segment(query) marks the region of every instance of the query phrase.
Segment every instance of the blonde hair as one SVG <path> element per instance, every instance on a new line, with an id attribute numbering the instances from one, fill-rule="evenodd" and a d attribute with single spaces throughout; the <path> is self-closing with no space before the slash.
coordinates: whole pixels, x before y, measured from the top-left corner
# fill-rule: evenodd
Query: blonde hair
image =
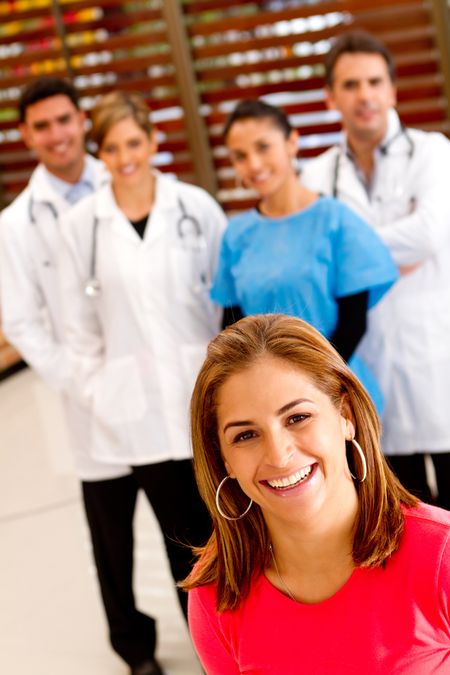
<path id="1" fill-rule="evenodd" d="M 187 590 L 209 583 L 217 584 L 217 611 L 235 608 L 248 594 L 252 578 L 262 572 L 268 563 L 269 536 L 261 510 L 256 503 L 242 520 L 227 521 L 216 512 L 215 497 L 217 486 L 227 473 L 221 453 L 217 430 L 217 398 L 219 390 L 229 377 L 247 368 L 266 354 L 285 360 L 307 374 L 318 388 L 327 395 L 339 411 L 344 402 L 352 415 L 356 430 L 355 437 L 362 447 L 367 461 L 367 479 L 362 483 L 356 482 L 359 508 L 354 528 L 353 557 L 355 565 L 367 567 L 380 566 L 398 547 L 403 528 L 402 503 L 411 507 L 418 502 L 399 482 L 389 468 L 380 450 L 380 423 L 371 399 L 361 384 L 329 342 L 307 323 L 297 318 L 271 314 L 246 317 L 219 334 L 209 345 L 206 359 L 198 376 L 191 403 L 191 418 L 195 473 L 200 492 L 212 516 L 215 531 L 205 547 L 199 550 L 200 559 L 182 586 Z M 228 480 L 221 491 L 221 505 L 226 513 L 238 515 L 246 509 L 249 499 L 240 489 L 236 481 Z M 363 470 L 359 457 L 351 452 L 349 447 L 349 464 L 353 475 L 361 476 Z"/>
<path id="2" fill-rule="evenodd" d="M 150 120 L 150 109 L 140 94 L 117 91 L 105 95 L 96 104 L 91 113 L 92 128 L 90 134 L 91 140 L 96 144 L 98 149 L 101 149 L 105 136 L 114 124 L 127 118 L 133 119 L 140 128 L 149 136 L 152 132 L 153 126 Z"/>

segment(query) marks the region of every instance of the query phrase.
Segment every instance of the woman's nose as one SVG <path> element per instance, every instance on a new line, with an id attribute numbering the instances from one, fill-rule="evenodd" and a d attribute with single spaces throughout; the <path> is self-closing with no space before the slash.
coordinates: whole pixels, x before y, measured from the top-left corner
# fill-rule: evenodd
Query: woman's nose
<path id="1" fill-rule="evenodd" d="M 120 164 L 123 165 L 128 164 L 130 159 L 130 153 L 128 149 L 126 148 L 119 148 L 118 153 L 118 159 Z"/>
<path id="2" fill-rule="evenodd" d="M 268 465 L 279 468 L 283 468 L 289 464 L 295 451 L 291 438 L 285 431 L 276 431 L 266 435 L 265 444 L 265 460 Z"/>

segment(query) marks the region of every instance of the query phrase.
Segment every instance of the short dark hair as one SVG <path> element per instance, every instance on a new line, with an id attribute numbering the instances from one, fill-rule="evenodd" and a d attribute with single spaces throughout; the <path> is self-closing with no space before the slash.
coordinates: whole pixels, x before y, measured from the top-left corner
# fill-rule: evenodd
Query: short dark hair
<path id="1" fill-rule="evenodd" d="M 395 69 L 395 63 L 392 55 L 388 48 L 379 39 L 364 31 L 350 31 L 339 36 L 326 56 L 325 61 L 325 79 L 327 87 L 332 87 L 333 83 L 334 70 L 336 63 L 340 56 L 347 53 L 354 54 L 358 53 L 373 54 L 378 54 L 385 60 L 391 81 L 394 82 L 396 74 Z"/>
<path id="2" fill-rule="evenodd" d="M 18 103 L 19 121 L 24 123 L 28 107 L 42 100 L 59 95 L 63 95 L 67 96 L 76 108 L 79 109 L 79 96 L 77 90 L 71 82 L 63 78 L 52 76 L 46 76 L 33 80 L 30 84 L 26 85 L 21 94 Z"/>
<path id="3" fill-rule="evenodd" d="M 223 137 L 225 141 L 232 127 L 236 122 L 247 119 L 270 119 L 274 125 L 282 131 L 286 138 L 288 138 L 293 129 L 286 114 L 279 108 L 259 99 L 247 99 L 239 102 L 227 118 L 223 131 Z"/>

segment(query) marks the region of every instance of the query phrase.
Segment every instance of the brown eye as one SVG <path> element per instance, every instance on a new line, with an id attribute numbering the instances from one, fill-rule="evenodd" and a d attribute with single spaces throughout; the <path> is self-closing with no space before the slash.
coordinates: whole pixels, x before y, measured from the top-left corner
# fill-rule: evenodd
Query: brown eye
<path id="1" fill-rule="evenodd" d="M 310 415 L 305 413 L 303 413 L 299 414 L 291 415 L 288 420 L 288 424 L 292 425 L 295 424 L 302 422 L 310 417 Z"/>
<path id="2" fill-rule="evenodd" d="M 254 432 L 250 431 L 246 431 L 238 434 L 234 437 L 233 442 L 234 443 L 240 443 L 238 442 L 249 440 L 254 437 Z"/>

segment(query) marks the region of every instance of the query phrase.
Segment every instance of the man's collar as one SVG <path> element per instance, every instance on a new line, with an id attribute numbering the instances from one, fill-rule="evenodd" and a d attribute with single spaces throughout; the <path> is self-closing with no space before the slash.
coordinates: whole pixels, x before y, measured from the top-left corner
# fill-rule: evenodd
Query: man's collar
<path id="1" fill-rule="evenodd" d="M 402 127 L 397 111 L 393 107 L 388 111 L 387 118 L 387 127 L 386 132 L 383 138 L 376 148 L 377 151 L 386 146 L 398 135 Z M 348 136 L 345 131 L 342 138 L 342 152 L 347 155 L 350 159 L 354 160 L 354 155 L 348 140 Z"/>
<path id="2" fill-rule="evenodd" d="M 43 165 L 43 171 L 49 183 L 58 195 L 65 198 L 68 193 L 77 185 L 84 184 L 93 190 L 95 185 L 92 168 L 89 162 L 85 160 L 84 162 L 83 171 L 78 181 L 74 183 L 63 180 L 52 173 Z"/>

